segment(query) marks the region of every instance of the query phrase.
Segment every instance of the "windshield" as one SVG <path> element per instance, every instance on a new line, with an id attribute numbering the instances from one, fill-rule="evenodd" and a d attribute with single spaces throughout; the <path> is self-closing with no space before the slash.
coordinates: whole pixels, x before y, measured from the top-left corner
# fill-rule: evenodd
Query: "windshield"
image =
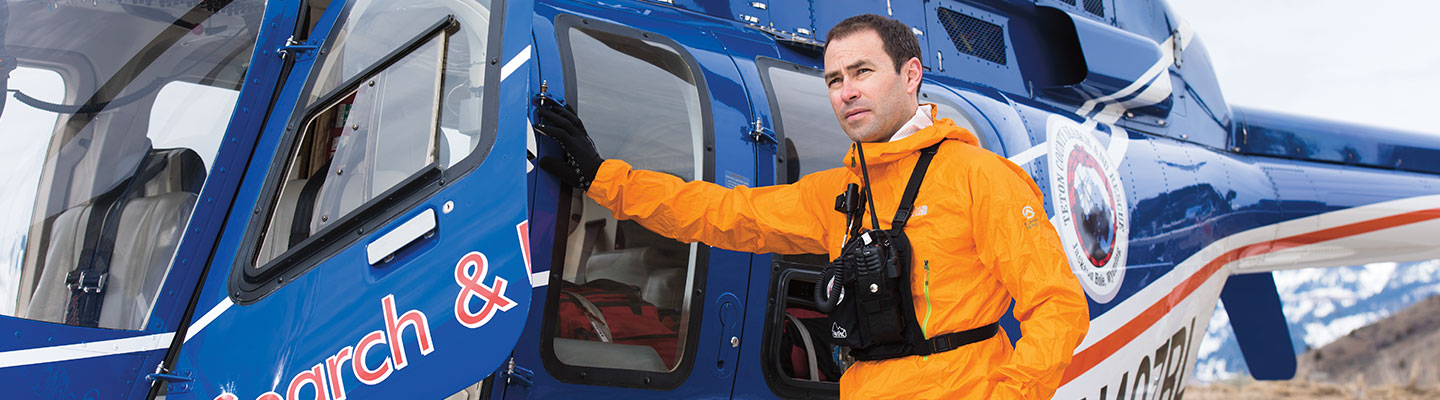
<path id="1" fill-rule="evenodd" d="M 0 181 L 0 301 L 0 314 L 59 323 L 117 329 L 140 329 L 144 327 L 197 196 L 205 182 L 234 107 L 250 59 L 265 2 L 257 0 L 172 2 L 99 0 L 84 2 L 0 0 L 0 84 L 6 92 L 0 99 L 0 134 L 9 155 L 0 159 L 0 169 L 8 172 Z"/>

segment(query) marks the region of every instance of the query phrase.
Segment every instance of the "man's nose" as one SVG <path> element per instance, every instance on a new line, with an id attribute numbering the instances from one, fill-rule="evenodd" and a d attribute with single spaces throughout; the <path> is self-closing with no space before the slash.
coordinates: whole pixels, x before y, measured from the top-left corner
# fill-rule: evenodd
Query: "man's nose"
<path id="1" fill-rule="evenodd" d="M 847 81 L 842 83 L 840 94 L 843 100 L 848 103 L 858 99 L 862 93 L 856 87 Z"/>

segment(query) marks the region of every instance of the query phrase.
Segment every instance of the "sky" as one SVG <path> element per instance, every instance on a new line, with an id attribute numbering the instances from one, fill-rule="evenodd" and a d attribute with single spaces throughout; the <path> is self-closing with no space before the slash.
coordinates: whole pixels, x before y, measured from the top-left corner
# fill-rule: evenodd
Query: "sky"
<path id="1" fill-rule="evenodd" d="M 1210 53 L 1225 99 L 1231 104 L 1440 135 L 1440 125 L 1433 119 L 1440 111 L 1440 46 L 1433 41 L 1440 36 L 1440 2 L 1416 0 L 1305 0 L 1169 0 L 1174 12 L 1189 22 Z"/>

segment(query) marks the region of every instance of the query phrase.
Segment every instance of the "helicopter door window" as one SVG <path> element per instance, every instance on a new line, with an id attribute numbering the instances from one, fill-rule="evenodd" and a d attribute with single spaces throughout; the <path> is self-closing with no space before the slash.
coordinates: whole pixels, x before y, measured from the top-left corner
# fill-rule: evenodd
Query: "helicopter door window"
<path id="1" fill-rule="evenodd" d="M 483 161 L 495 139 L 493 122 L 483 123 L 497 108 L 481 100 L 494 88 L 486 79 L 498 79 L 498 67 L 492 68 L 488 56 L 499 44 L 489 38 L 499 30 L 491 22 L 491 0 L 437 0 L 417 3 L 361 0 L 347 4 L 322 48 L 290 125 L 297 128 L 283 139 L 261 198 L 266 211 L 253 217 L 245 235 L 252 244 L 238 255 L 231 279 L 241 303 L 254 301 L 360 239 L 354 232 L 368 232 L 389 221 L 439 188 L 441 181 L 451 181 Z"/>
<path id="2" fill-rule="evenodd" d="M 110 2 L 71 4 L 5 1 L 10 17 L 0 49 L 0 85 L 5 92 L 0 103 L 0 132 L 5 132 L 8 157 L 0 158 L 0 168 L 6 172 L 0 197 L 0 291 L 0 314 L 62 324 L 125 330 L 158 329 L 162 324 L 150 321 L 159 312 L 174 256 L 235 104 L 249 58 L 233 56 L 252 52 L 264 6 L 262 1 L 239 0 L 222 3 L 117 4 Z M 178 15 L 186 15 L 182 22 L 205 28 L 174 30 Z"/>
<path id="3" fill-rule="evenodd" d="M 697 272 L 705 255 L 704 246 L 680 242 L 655 234 L 632 221 L 621 221 L 576 190 L 562 206 L 560 231 L 564 264 L 551 279 L 552 294 L 547 304 L 542 354 L 557 378 L 597 384 L 630 385 L 664 386 L 684 378 L 676 371 L 687 362 L 687 344 L 694 342 L 696 319 L 692 308 Z M 602 155 L 628 161 L 637 168 L 668 173 L 687 180 L 703 177 L 702 150 L 706 124 L 703 107 L 703 83 L 698 83 L 697 68 L 689 58 L 659 36 L 599 29 L 564 28 L 562 19 L 560 31 L 562 47 L 567 45 L 566 68 L 569 96 Z"/>
<path id="4" fill-rule="evenodd" d="M 446 34 L 430 34 L 417 47 L 371 74 L 364 75 L 331 94 L 308 114 L 293 151 L 254 264 L 258 269 L 287 253 L 297 253 L 301 243 L 313 235 L 347 218 L 363 205 L 436 163 L 441 70 Z"/>

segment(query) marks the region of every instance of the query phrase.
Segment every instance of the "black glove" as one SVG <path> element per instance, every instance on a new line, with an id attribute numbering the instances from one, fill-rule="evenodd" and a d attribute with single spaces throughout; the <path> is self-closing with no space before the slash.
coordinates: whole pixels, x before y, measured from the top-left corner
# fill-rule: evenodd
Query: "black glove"
<path id="1" fill-rule="evenodd" d="M 604 159 L 600 157 L 594 144 L 586 132 L 582 122 L 573 109 L 569 105 L 562 106 L 553 100 L 543 96 L 538 98 L 537 118 L 534 129 L 557 142 L 566 154 L 563 161 L 554 157 L 545 157 L 538 160 L 539 166 L 574 187 L 584 190 L 588 189 Z"/>

